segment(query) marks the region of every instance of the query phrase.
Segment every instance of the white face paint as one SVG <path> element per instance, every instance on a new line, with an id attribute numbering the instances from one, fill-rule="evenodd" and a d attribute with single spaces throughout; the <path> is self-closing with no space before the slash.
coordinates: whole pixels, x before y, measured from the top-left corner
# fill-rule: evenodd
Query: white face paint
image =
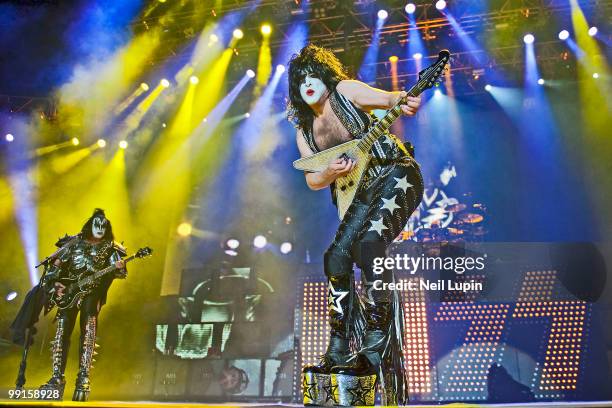
<path id="1" fill-rule="evenodd" d="M 300 94 L 304 101 L 309 105 L 314 105 L 320 102 L 321 98 L 326 94 L 328 89 L 321 79 L 314 77 L 312 73 L 308 73 L 305 77 L 300 85 Z"/>
<path id="2" fill-rule="evenodd" d="M 93 219 L 92 226 L 92 234 L 94 238 L 98 239 L 102 239 L 104 236 L 106 232 L 107 220 L 101 217 L 97 217 Z"/>

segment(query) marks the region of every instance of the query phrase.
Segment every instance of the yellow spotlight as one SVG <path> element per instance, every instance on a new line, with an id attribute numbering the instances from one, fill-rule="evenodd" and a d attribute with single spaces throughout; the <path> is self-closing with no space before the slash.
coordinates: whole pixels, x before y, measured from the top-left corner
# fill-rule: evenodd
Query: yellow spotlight
<path id="1" fill-rule="evenodd" d="M 598 79 L 599 78 L 599 74 L 596 72 L 592 74 L 592 76 L 594 79 Z"/>
<path id="2" fill-rule="evenodd" d="M 140 84 L 140 88 L 144 91 L 145 91 L 145 92 L 149 90 L 149 85 L 146 83 L 144 82 Z"/>
<path id="3" fill-rule="evenodd" d="M 200 79 L 196 76 L 194 75 L 190 77 L 190 83 L 194 85 L 198 84 L 199 80 Z"/>
<path id="4" fill-rule="evenodd" d="M 209 37 L 209 42 L 212 44 L 216 43 L 217 41 L 218 43 L 218 36 L 215 34 L 211 34 Z"/>
<path id="5" fill-rule="evenodd" d="M 392 56 L 390 56 L 389 59 L 390 62 L 394 63 L 398 61 L 398 57 L 394 55 Z"/>
<path id="6" fill-rule="evenodd" d="M 186 237 L 192 234 L 192 229 L 193 229 L 191 224 L 186 222 L 180 223 L 177 229 L 177 233 L 181 236 Z"/>
<path id="7" fill-rule="evenodd" d="M 270 25 L 266 23 L 261 26 L 261 32 L 264 36 L 268 36 L 271 34 L 272 30 L 271 26 Z"/>
<path id="8" fill-rule="evenodd" d="M 242 39 L 244 36 L 244 34 L 242 30 L 238 28 L 233 31 L 233 37 L 237 39 Z"/>
<path id="9" fill-rule="evenodd" d="M 126 149 L 128 146 L 128 142 L 125 140 L 121 140 L 119 143 L 119 147 L 122 149 Z"/>
<path id="10" fill-rule="evenodd" d="M 170 86 L 170 82 L 166 79 L 165 78 L 161 80 L 160 83 L 162 87 L 167 88 Z"/>
<path id="11" fill-rule="evenodd" d="M 74 137 L 71 140 L 71 141 L 74 146 L 78 146 L 80 142 L 78 138 Z"/>
<path id="12" fill-rule="evenodd" d="M 101 148 L 104 148 L 106 145 L 106 141 L 104 139 L 100 139 L 97 141 L 97 145 Z"/>

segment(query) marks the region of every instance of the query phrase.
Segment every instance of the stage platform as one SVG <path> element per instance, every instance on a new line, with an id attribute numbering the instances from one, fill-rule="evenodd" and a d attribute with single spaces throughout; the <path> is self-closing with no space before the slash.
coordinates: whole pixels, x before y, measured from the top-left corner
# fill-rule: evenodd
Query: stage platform
<path id="1" fill-rule="evenodd" d="M 105 408 L 147 408 L 152 407 L 175 408 L 191 407 L 195 408 L 210 407 L 241 408 L 256 407 L 260 408 L 287 407 L 303 407 L 303 405 L 297 404 L 249 403 L 231 404 L 233 403 L 219 404 L 169 402 L 140 401 L 136 402 L 108 401 L 91 401 L 83 403 L 70 401 L 62 402 L 56 401 L 52 402 L 48 401 L 18 401 L 4 400 L 0 402 L 0 406 L 22 406 L 51 407 L 82 407 Z M 421 407 L 426 408 L 437 406 L 459 408 L 484 407 L 515 408 L 589 408 L 612 407 L 612 401 L 602 401 L 600 402 L 547 402 L 525 403 L 499 404 L 483 404 L 461 403 L 421 405 L 408 405 L 413 408 Z"/>

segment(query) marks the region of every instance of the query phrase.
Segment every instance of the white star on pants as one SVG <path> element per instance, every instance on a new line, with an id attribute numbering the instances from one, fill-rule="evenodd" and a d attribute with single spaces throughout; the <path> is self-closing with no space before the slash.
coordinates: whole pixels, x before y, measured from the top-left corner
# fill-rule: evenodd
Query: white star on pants
<path id="1" fill-rule="evenodd" d="M 382 232 L 382 231 L 388 229 L 383 223 L 383 219 L 382 217 L 378 220 L 376 221 L 370 220 L 371 226 L 368 231 L 376 231 L 380 237 Z"/>
<path id="2" fill-rule="evenodd" d="M 395 209 L 399 208 L 401 207 L 396 204 L 396 199 L 397 195 L 395 195 L 390 199 L 386 199 L 383 197 L 382 199 L 384 203 L 381 209 L 385 209 L 389 210 L 392 215 Z"/>
<path id="3" fill-rule="evenodd" d="M 394 179 L 396 182 L 394 189 L 398 189 L 398 188 L 406 192 L 409 187 L 413 187 L 413 185 L 407 182 L 407 176 L 402 177 L 404 178 L 398 178 L 394 177 Z"/>
<path id="4" fill-rule="evenodd" d="M 342 307 L 340 303 L 343 298 L 350 292 L 346 291 L 336 291 L 332 285 L 329 281 L 329 287 L 328 302 L 330 307 L 338 313 L 343 314 Z"/>

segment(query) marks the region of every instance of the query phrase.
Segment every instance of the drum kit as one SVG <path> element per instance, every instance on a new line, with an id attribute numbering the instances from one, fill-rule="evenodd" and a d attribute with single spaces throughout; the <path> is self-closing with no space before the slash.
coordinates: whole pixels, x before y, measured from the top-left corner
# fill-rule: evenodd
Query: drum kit
<path id="1" fill-rule="evenodd" d="M 465 203 L 455 200 L 447 205 L 424 210 L 427 212 L 426 216 L 421 218 L 419 225 L 412 233 L 407 231 L 400 237 L 403 239 L 411 239 L 421 242 L 459 241 L 478 242 L 483 241 L 488 231 L 484 226 L 486 214 L 486 206 L 481 203 Z M 464 194 L 467 198 L 470 194 Z"/>

